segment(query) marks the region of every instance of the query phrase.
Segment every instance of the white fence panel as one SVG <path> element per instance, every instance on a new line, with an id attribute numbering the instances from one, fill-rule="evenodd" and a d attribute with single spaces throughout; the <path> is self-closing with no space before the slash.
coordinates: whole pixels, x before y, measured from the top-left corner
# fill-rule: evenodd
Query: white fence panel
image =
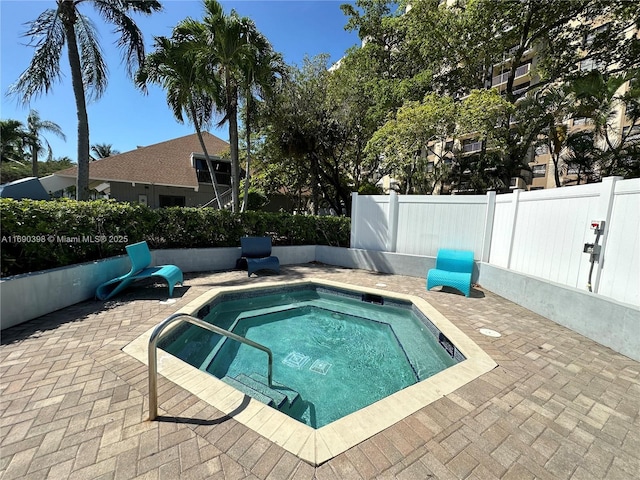
<path id="1" fill-rule="evenodd" d="M 492 265 L 508 268 L 510 248 L 512 240 L 512 233 L 513 211 L 514 207 L 513 198 L 515 194 L 504 194 L 496 196 L 496 202 L 494 214 L 493 231 L 491 239 L 491 245 L 489 261 Z"/>
<path id="2" fill-rule="evenodd" d="M 614 194 L 612 213 L 606 236 L 606 249 L 603 259 L 603 267 L 600 279 L 598 293 L 634 305 L 640 305 L 640 179 L 631 179 L 623 181 L 616 182 Z"/>
<path id="3" fill-rule="evenodd" d="M 593 242 L 595 237 L 589 226 L 590 220 L 597 215 L 601 183 L 577 188 L 555 189 L 521 193 L 518 209 L 509 268 L 513 270 L 577 288 L 585 288 L 587 284 L 590 264 L 588 254 L 583 253 L 584 242 Z"/>
<path id="4" fill-rule="evenodd" d="M 487 203 L 487 196 L 400 196 L 398 210 L 397 253 L 436 256 L 438 250 L 442 248 L 472 250 L 476 259 L 482 258 L 482 251 Z"/>
<path id="5" fill-rule="evenodd" d="M 584 290 L 591 286 L 592 291 L 622 302 L 640 306 L 640 179 L 622 180 L 617 177 L 608 177 L 601 183 L 557 189 L 526 192 L 519 190 L 507 195 L 467 196 L 399 196 L 393 193 L 389 196 L 353 196 L 351 247 L 434 257 L 440 248 L 472 250 L 477 260 L 552 282 Z M 594 243 L 597 238 L 602 249 L 603 261 L 591 264 L 591 255 L 583 252 L 585 243 Z M 592 220 L 606 220 L 605 236 L 597 236 L 590 226 Z"/>
<path id="6" fill-rule="evenodd" d="M 389 226 L 389 207 L 391 196 L 381 195 L 375 195 L 357 196 L 356 194 L 354 205 L 356 205 L 356 213 L 352 215 L 352 223 L 351 248 L 365 249 L 379 251 L 383 251 L 387 250 L 387 244 L 390 233 Z"/>

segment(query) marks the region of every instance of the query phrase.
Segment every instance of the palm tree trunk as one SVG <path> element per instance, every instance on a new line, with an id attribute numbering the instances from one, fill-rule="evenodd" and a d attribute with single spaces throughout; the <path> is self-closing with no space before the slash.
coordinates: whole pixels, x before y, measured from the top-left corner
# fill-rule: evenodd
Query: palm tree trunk
<path id="1" fill-rule="evenodd" d="M 229 135 L 231 163 L 231 175 L 233 206 L 232 212 L 238 212 L 240 207 L 239 200 L 239 159 L 237 115 L 237 88 L 233 82 L 228 67 L 225 72 L 225 77 L 227 97 L 227 112 L 229 123 Z"/>
<path id="2" fill-rule="evenodd" d="M 35 142 L 32 142 L 30 145 L 32 160 L 32 176 L 37 178 L 38 176 L 38 150 L 37 146 Z"/>
<path id="3" fill-rule="evenodd" d="M 250 158 L 251 146 L 250 113 L 250 109 L 251 91 L 247 92 L 246 109 L 245 129 L 246 131 L 246 174 L 244 186 L 244 193 L 242 205 L 241 212 L 245 212 L 248 208 L 248 199 L 250 176 Z"/>
<path id="4" fill-rule="evenodd" d="M 76 105 L 78 124 L 77 155 L 78 172 L 77 181 L 77 189 L 76 196 L 77 200 L 89 200 L 89 128 L 84 86 L 82 78 L 81 63 L 76 38 L 74 25 L 76 18 L 73 2 L 65 1 L 62 7 L 64 9 L 63 18 L 63 22 L 68 49 L 68 55 L 71 72 L 72 82 Z"/>
<path id="5" fill-rule="evenodd" d="M 208 152 L 202 136 L 201 129 L 197 119 L 198 118 L 194 107 L 193 102 L 189 102 L 189 105 L 191 112 L 198 139 L 202 149 L 210 176 L 217 204 L 218 204 L 218 209 L 222 209 L 222 208 L 217 181 L 211 160 L 208 154 Z"/>

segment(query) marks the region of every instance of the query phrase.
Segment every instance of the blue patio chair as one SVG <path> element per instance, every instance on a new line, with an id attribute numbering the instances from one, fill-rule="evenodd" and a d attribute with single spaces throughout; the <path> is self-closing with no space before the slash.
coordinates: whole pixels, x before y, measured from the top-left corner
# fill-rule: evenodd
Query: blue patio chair
<path id="1" fill-rule="evenodd" d="M 436 286 L 446 286 L 454 288 L 460 291 L 466 296 L 470 297 L 471 282 L 474 260 L 472 251 L 439 249 L 436 259 L 436 268 L 428 270 L 427 279 L 427 291 Z"/>
<path id="2" fill-rule="evenodd" d="M 243 264 L 242 260 L 246 261 L 248 276 L 255 272 L 263 270 L 267 270 L 279 273 L 280 266 L 278 257 L 271 255 L 272 247 L 271 237 L 241 237 L 241 257 L 238 262 L 239 266 Z"/>
<path id="3" fill-rule="evenodd" d="M 169 289 L 169 296 L 172 296 L 175 284 L 183 284 L 183 273 L 177 266 L 169 265 L 150 267 L 151 261 L 151 254 L 146 242 L 142 241 L 131 245 L 127 245 L 126 248 L 132 266 L 130 272 L 122 276 L 113 279 L 100 285 L 96 291 L 96 297 L 101 300 L 106 300 L 111 298 L 126 288 L 132 283 L 138 280 L 155 276 L 163 278 L 167 281 Z"/>

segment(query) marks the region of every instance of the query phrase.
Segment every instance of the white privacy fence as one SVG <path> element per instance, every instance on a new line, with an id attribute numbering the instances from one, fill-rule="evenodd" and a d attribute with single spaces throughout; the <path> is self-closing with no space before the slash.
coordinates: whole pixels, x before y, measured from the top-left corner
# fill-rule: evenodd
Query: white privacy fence
<path id="1" fill-rule="evenodd" d="M 621 180 L 617 177 L 608 177 L 602 183 L 564 188 L 496 195 L 493 191 L 485 195 L 463 196 L 400 196 L 394 193 L 390 195 L 363 196 L 353 193 L 351 248 L 419 255 L 435 257 L 440 248 L 473 250 L 476 260 L 586 291 L 590 278 L 593 292 L 636 306 L 640 305 L 640 179 Z M 600 261 L 591 264 L 589 254 L 583 252 L 584 243 L 595 243 L 596 239 L 601 247 Z M 604 234 L 598 237 L 590 226 L 592 220 L 605 220 Z"/>

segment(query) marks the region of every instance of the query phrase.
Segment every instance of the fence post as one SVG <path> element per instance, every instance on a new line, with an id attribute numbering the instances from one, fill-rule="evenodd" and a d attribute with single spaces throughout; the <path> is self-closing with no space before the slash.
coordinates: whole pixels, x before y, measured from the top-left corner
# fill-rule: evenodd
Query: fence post
<path id="1" fill-rule="evenodd" d="M 389 252 L 396 252 L 398 231 L 398 217 L 399 203 L 398 194 L 392 189 L 389 196 L 389 206 L 387 223 L 388 227 L 387 250 Z"/>
<path id="2" fill-rule="evenodd" d="M 516 227 L 520 193 L 524 190 L 520 189 L 517 189 L 513 191 L 512 208 L 511 231 L 508 248 L 508 256 L 506 268 L 511 270 L 511 263 L 515 233 Z"/>
<path id="3" fill-rule="evenodd" d="M 603 268 L 606 250 L 606 245 L 609 231 L 615 191 L 616 182 L 624 177 L 616 176 L 602 178 L 601 189 L 596 210 L 598 217 L 588 220 L 605 220 L 605 226 L 601 241 L 601 249 L 595 273 L 595 279 L 593 282 L 593 292 L 598 293 L 600 279 Z"/>
<path id="4" fill-rule="evenodd" d="M 350 246 L 351 249 L 356 248 L 357 242 L 357 233 L 358 211 L 358 192 L 352 192 L 351 220 Z"/>
<path id="5" fill-rule="evenodd" d="M 496 191 L 489 191 L 487 194 L 487 202 L 486 211 L 484 232 L 482 249 L 480 261 L 488 264 L 489 260 L 491 243 L 493 232 L 493 225 L 495 212 L 496 196 Z"/>

